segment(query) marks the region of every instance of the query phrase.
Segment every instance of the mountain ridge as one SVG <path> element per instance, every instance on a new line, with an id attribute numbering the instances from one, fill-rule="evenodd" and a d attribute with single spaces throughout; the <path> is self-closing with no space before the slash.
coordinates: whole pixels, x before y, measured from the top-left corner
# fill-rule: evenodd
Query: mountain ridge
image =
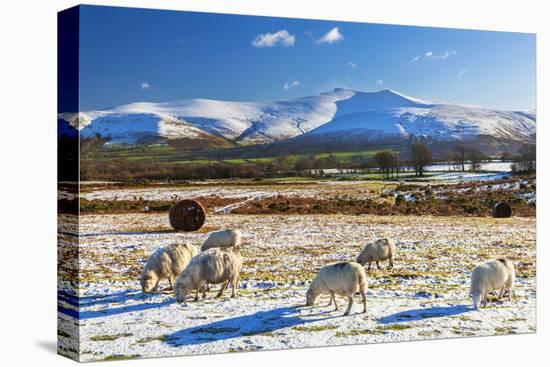
<path id="1" fill-rule="evenodd" d="M 305 135 L 341 134 L 360 134 L 367 140 L 385 139 L 395 137 L 405 138 L 414 136 L 440 140 L 474 140 L 477 136 L 486 135 L 501 139 L 524 141 L 534 140 L 536 129 L 536 111 L 501 111 L 480 107 L 446 103 L 435 103 L 408 96 L 390 89 L 373 92 L 365 92 L 342 88 L 336 88 L 329 92 L 287 100 L 258 102 L 241 102 L 206 99 L 195 99 L 156 103 L 150 102 L 137 102 L 100 110 L 81 112 L 77 114 L 61 113 L 58 118 L 67 122 L 85 138 L 99 135 L 115 143 L 138 144 L 143 141 L 182 139 L 210 139 L 221 138 L 239 145 L 253 145 L 277 142 Z"/>

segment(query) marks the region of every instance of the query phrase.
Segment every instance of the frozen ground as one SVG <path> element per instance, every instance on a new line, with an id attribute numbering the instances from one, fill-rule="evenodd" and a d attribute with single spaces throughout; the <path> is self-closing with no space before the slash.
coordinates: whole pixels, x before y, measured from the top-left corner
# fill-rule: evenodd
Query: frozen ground
<path id="1" fill-rule="evenodd" d="M 79 263 L 82 270 L 78 278 L 61 265 L 64 281 L 60 281 L 60 348 L 62 353 L 74 356 L 79 348 L 82 361 L 291 348 L 532 332 L 536 329 L 535 244 L 535 218 L 494 219 L 468 217 L 312 215 L 211 215 L 199 233 L 176 233 L 161 229 L 167 222 L 166 214 L 126 214 L 122 215 L 89 215 L 81 217 Z M 154 249 L 178 241 L 199 244 L 209 231 L 229 227 L 242 229 L 245 235 L 244 254 L 245 260 L 238 297 L 231 300 L 228 291 L 222 299 L 216 299 L 212 290 L 205 299 L 186 307 L 176 303 L 171 293 L 144 295 L 139 290 L 138 276 L 145 260 Z M 351 316 L 342 317 L 345 300 L 339 297 L 340 311 L 325 307 L 329 297 L 321 298 L 315 307 L 303 307 L 308 283 L 320 266 L 334 261 L 354 259 L 364 244 L 378 237 L 392 237 L 398 240 L 399 251 L 395 270 L 373 270 L 369 274 L 368 313 L 361 315 L 358 295 Z M 516 263 L 518 276 L 515 300 L 493 303 L 488 308 L 477 311 L 471 309 L 468 295 L 469 273 L 475 263 L 504 255 Z M 76 244 L 70 237 L 61 244 L 68 250 L 59 253 L 70 253 Z M 75 325 L 80 325 L 80 346 L 67 337 L 76 333 Z M 78 291 L 79 299 L 70 293 L 70 280 Z"/>
<path id="2" fill-rule="evenodd" d="M 131 188 L 96 188 L 90 189 L 80 195 L 83 199 L 90 200 L 119 201 L 124 200 L 135 201 L 139 200 L 150 201 L 174 201 L 192 198 L 218 198 L 234 200 L 234 202 L 228 205 L 210 207 L 209 210 L 215 213 L 228 213 L 253 201 L 277 197 L 294 198 L 315 198 L 332 199 L 340 195 L 351 195 L 358 200 L 372 198 L 378 198 L 378 189 L 382 187 L 395 187 L 395 183 L 348 181 L 310 181 L 306 183 L 294 182 L 276 183 L 260 185 L 244 185 L 226 182 L 222 186 L 221 182 L 212 181 L 207 184 L 195 183 L 188 185 L 157 187 Z"/>

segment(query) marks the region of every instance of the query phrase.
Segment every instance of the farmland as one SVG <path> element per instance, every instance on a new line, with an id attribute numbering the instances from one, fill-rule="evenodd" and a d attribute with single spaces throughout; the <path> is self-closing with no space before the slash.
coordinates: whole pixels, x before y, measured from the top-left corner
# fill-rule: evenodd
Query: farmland
<path id="1" fill-rule="evenodd" d="M 59 300 L 60 351 L 74 357 L 79 349 L 82 361 L 261 350 L 473 336 L 527 333 L 536 331 L 536 239 L 534 203 L 536 184 L 532 177 L 502 180 L 465 182 L 422 182 L 271 180 L 259 182 L 251 180 L 194 182 L 171 184 L 141 184 L 91 183 L 82 185 L 83 214 L 80 218 L 78 243 L 68 228 L 61 228 Z M 214 298 L 218 285 L 202 301 L 189 303 L 188 307 L 176 303 L 172 292 L 143 295 L 139 283 L 139 275 L 146 259 L 155 249 L 176 242 L 200 245 L 212 230 L 239 228 L 244 233 L 243 255 L 245 259 L 237 298 Z M 336 261 L 354 260 L 366 242 L 383 237 L 396 238 L 398 250 L 395 269 L 373 269 L 368 274 L 368 313 L 361 315 L 358 295 L 350 317 L 342 317 L 344 299 L 338 298 L 340 312 L 326 306 L 329 297 L 322 297 L 314 307 L 303 307 L 308 284 L 321 266 Z M 469 295 L 469 274 L 475 264 L 496 257 L 507 257 L 516 264 L 517 278 L 515 297 L 512 302 L 494 300 L 487 309 L 472 310 Z M 447 200 L 451 192 L 472 202 L 488 195 L 510 195 L 518 212 L 513 218 L 495 219 L 490 216 L 490 203 L 480 204 L 477 212 L 458 215 L 451 210 L 440 213 L 422 212 L 433 206 L 417 203 Z M 198 232 L 180 233 L 172 231 L 168 224 L 167 209 L 172 203 L 183 198 L 199 198 L 206 202 L 209 212 L 205 225 Z M 371 211 L 344 203 L 368 201 L 382 207 Z M 79 344 L 70 338 L 80 325 Z M 90 203 L 103 203 L 103 210 L 91 210 Z M 74 271 L 75 250 L 78 254 L 79 271 Z M 328 206 L 314 209 L 314 204 L 333 203 Z M 70 216 L 62 216 L 62 222 L 71 223 Z M 407 215 L 400 205 L 413 208 Z M 404 201 L 396 205 L 398 195 Z"/>

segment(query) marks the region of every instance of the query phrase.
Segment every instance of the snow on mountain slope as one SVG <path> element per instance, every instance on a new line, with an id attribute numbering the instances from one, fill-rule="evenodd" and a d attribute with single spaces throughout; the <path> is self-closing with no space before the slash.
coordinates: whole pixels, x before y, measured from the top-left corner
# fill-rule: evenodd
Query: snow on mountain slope
<path id="1" fill-rule="evenodd" d="M 529 140 L 535 131 L 535 122 L 524 115 L 510 112 L 504 112 L 445 105 L 436 105 L 432 107 L 422 108 L 417 107 L 409 108 L 390 109 L 379 111 L 370 111 L 344 115 L 310 132 L 310 134 L 319 134 L 352 131 L 357 134 L 362 133 L 371 135 L 377 133 L 403 137 L 414 136 L 425 136 L 441 140 L 467 140 L 472 139 L 479 135 L 489 135 L 499 138 L 515 140 Z"/>
<path id="2" fill-rule="evenodd" d="M 330 121 L 337 111 L 336 102 L 353 94 L 350 90 L 346 92 L 330 93 L 288 101 L 258 102 L 236 102 L 199 99 L 162 103 L 134 103 L 104 110 L 83 112 L 79 114 L 61 114 L 59 117 L 70 122 L 72 126 L 80 130 L 82 136 L 87 137 L 97 134 L 111 138 L 115 142 L 135 143 L 137 138 L 146 134 L 155 134 L 168 138 L 175 138 L 178 133 L 190 138 L 199 131 L 245 143 L 265 143 L 297 136 Z M 167 135 L 164 126 L 167 120 L 172 122 L 170 131 L 174 134 Z M 177 128 L 178 121 L 182 128 Z"/>
<path id="3" fill-rule="evenodd" d="M 382 135 L 386 135 L 398 137 L 423 136 L 441 140 L 470 140 L 480 135 L 489 135 L 497 138 L 523 141 L 531 139 L 536 130 L 536 124 L 534 118 L 528 113 L 523 113 L 504 111 L 498 111 L 464 105 L 434 104 L 409 98 L 392 91 L 381 91 L 387 95 L 391 95 L 392 103 L 374 105 L 370 110 L 366 108 L 361 112 L 357 112 L 345 113 L 339 108 L 338 113 L 333 120 L 308 133 L 311 135 L 342 132 L 358 134 L 364 134 L 368 138 L 378 137 Z M 340 103 L 351 105 L 355 97 Z"/>
<path id="4" fill-rule="evenodd" d="M 110 138 L 112 142 L 136 143 L 146 138 L 157 137 L 168 139 L 214 136 L 245 144 L 253 144 L 274 142 L 306 134 L 310 135 L 339 132 L 367 134 L 370 139 L 385 135 L 406 137 L 412 135 L 428 136 L 439 139 L 470 139 L 482 133 L 500 138 L 520 140 L 531 138 L 535 131 L 535 120 L 531 113 L 495 111 L 475 107 L 445 104 L 436 104 L 410 97 L 391 90 L 384 90 L 377 92 L 362 92 L 338 88 L 319 95 L 283 101 L 251 102 L 238 102 L 197 99 L 160 103 L 139 102 L 103 110 L 83 112 L 76 114 L 60 114 L 59 118 L 67 121 L 85 137 L 99 135 Z"/>

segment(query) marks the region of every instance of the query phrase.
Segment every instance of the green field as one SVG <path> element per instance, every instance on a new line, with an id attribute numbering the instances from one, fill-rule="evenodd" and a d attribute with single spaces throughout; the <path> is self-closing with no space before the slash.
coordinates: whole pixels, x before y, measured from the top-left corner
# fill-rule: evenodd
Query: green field
<path id="1" fill-rule="evenodd" d="M 251 158 L 205 159 L 200 157 L 197 153 L 185 152 L 178 152 L 175 148 L 168 145 L 153 144 L 153 145 L 132 146 L 120 145 L 105 146 L 98 150 L 83 154 L 81 158 L 99 161 L 110 160 L 116 158 L 132 161 L 153 162 L 187 163 L 204 164 L 218 163 L 220 162 L 234 164 L 261 163 L 268 163 L 282 157 L 278 156 L 274 156 Z M 332 155 L 339 162 L 349 162 L 355 157 L 359 156 L 364 159 L 372 158 L 378 151 L 387 150 L 397 152 L 396 148 L 390 146 L 384 149 L 373 148 L 357 151 L 344 151 L 328 153 L 308 154 L 294 154 L 285 156 L 288 162 L 292 164 L 301 159 L 312 157 L 316 159 L 326 158 Z"/>

